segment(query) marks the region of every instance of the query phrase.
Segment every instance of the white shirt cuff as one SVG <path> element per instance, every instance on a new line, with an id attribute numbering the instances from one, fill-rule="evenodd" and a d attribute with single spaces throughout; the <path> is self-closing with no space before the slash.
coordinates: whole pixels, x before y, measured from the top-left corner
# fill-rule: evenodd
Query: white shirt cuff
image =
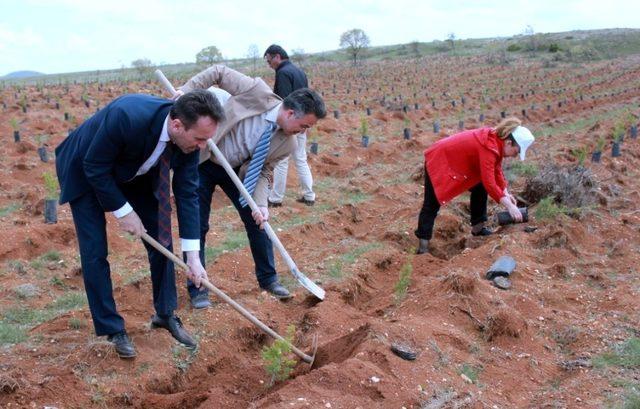
<path id="1" fill-rule="evenodd" d="M 116 210 L 112 212 L 115 217 L 118 218 L 122 218 L 134 210 L 128 202 L 127 201 L 121 208 Z"/>
<path id="2" fill-rule="evenodd" d="M 181 237 L 181 249 L 183 252 L 192 251 L 199 251 L 200 249 L 200 240 L 198 239 L 182 239 Z"/>

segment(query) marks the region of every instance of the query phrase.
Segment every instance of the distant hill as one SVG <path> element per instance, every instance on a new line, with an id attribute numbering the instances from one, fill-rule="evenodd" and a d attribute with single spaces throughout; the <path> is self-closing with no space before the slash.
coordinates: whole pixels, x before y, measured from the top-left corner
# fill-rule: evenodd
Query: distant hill
<path id="1" fill-rule="evenodd" d="M 640 29 L 620 28 L 609 29 L 581 30 L 553 33 L 536 33 L 532 35 L 519 34 L 505 37 L 446 40 L 436 40 L 428 42 L 414 41 L 410 43 L 368 47 L 358 58 L 364 61 L 428 58 L 432 56 L 485 56 L 490 64 L 507 64 L 515 58 L 535 59 L 549 66 L 560 63 L 573 64 L 640 54 Z M 152 68 L 142 73 L 133 68 L 124 68 L 52 74 L 48 75 L 32 71 L 17 71 L 0 78 L 10 84 L 65 83 L 148 80 L 155 81 Z M 343 50 L 338 49 L 312 53 L 292 53 L 291 60 L 304 67 L 323 62 L 350 62 L 352 57 Z M 184 81 L 205 67 L 193 63 L 157 65 L 171 79 L 178 82 Z M 240 58 L 226 60 L 221 63 L 254 76 L 273 76 L 271 70 L 262 63 L 256 68 L 252 59 Z"/>
<path id="2" fill-rule="evenodd" d="M 44 73 L 33 71 L 16 71 L 8 74 L 4 76 L 0 77 L 0 79 L 10 79 L 25 78 L 39 76 L 45 75 Z"/>

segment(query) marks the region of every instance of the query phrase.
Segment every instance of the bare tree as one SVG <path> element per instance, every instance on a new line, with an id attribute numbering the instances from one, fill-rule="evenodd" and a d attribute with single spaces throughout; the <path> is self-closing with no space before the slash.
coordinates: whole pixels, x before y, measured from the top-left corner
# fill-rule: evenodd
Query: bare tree
<path id="1" fill-rule="evenodd" d="M 419 58 L 421 56 L 420 49 L 420 43 L 416 40 L 415 40 L 408 44 L 415 58 Z"/>
<path id="2" fill-rule="evenodd" d="M 206 64 L 208 65 L 222 61 L 222 54 L 216 46 L 210 46 L 203 49 L 197 53 L 196 58 L 196 64 Z"/>
<path id="3" fill-rule="evenodd" d="M 151 61 L 149 59 L 145 58 L 141 58 L 135 60 L 131 62 L 131 66 L 137 70 L 140 75 L 143 75 L 151 69 L 152 65 Z"/>
<path id="4" fill-rule="evenodd" d="M 455 42 L 456 36 L 454 32 L 451 32 L 447 34 L 447 39 L 445 40 L 449 43 L 451 50 L 454 50 L 455 46 Z"/>
<path id="5" fill-rule="evenodd" d="M 526 48 L 529 51 L 533 53 L 537 50 L 537 39 L 533 28 L 531 25 L 527 25 L 524 30 L 523 33 L 524 36 L 527 37 Z"/>
<path id="6" fill-rule="evenodd" d="M 253 68 L 253 69 L 254 74 L 257 70 L 257 62 L 260 58 L 260 52 L 258 46 L 255 44 L 251 44 L 248 49 L 247 54 L 247 58 L 251 60 Z"/>
<path id="7" fill-rule="evenodd" d="M 370 39 L 363 30 L 359 29 L 353 29 L 343 33 L 340 38 L 340 47 L 345 49 L 351 56 L 353 60 L 354 65 L 356 65 L 358 56 L 368 47 L 370 43 Z"/>

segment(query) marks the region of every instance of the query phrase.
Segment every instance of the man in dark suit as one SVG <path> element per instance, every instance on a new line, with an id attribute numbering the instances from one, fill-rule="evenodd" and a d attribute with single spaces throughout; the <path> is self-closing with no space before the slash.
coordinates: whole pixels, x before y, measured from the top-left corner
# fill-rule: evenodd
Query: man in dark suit
<path id="1" fill-rule="evenodd" d="M 122 230 L 139 237 L 144 231 L 172 251 L 171 235 L 169 169 L 174 169 L 172 185 L 176 203 L 182 251 L 186 253 L 189 277 L 198 286 L 207 276 L 199 257 L 198 157 L 200 149 L 206 149 L 206 141 L 215 134 L 218 122 L 224 120 L 224 113 L 218 101 L 207 91 L 200 90 L 187 94 L 177 102 L 144 95 L 125 95 L 115 100 L 86 121 L 56 148 L 56 169 L 61 188 L 60 204 L 69 202 L 78 238 L 84 284 L 97 336 L 107 335 L 121 358 L 135 358 L 135 349 L 126 332 L 123 318 L 118 314 L 113 296 L 109 264 L 107 260 L 107 241 L 105 212 L 113 212 Z M 176 340 L 190 347 L 196 347 L 195 342 L 174 312 L 177 307 L 174 266 L 164 255 L 145 242 L 150 265 L 155 314 L 152 318 L 152 327 L 166 328 Z"/>
<path id="2" fill-rule="evenodd" d="M 274 168 L 273 185 L 268 197 L 269 207 L 276 207 L 282 206 L 285 193 L 287 176 L 290 156 L 294 162 L 302 195 L 296 201 L 313 207 L 316 197 L 312 188 L 313 182 L 312 173 L 307 161 L 306 147 L 307 133 L 302 131 L 297 137 L 297 148 L 293 150 L 291 154 L 279 162 Z M 264 52 L 264 57 L 268 65 L 275 70 L 275 80 L 273 92 L 283 99 L 296 90 L 308 87 L 308 80 L 303 70 L 290 62 L 287 52 L 279 45 L 273 44 Z"/>

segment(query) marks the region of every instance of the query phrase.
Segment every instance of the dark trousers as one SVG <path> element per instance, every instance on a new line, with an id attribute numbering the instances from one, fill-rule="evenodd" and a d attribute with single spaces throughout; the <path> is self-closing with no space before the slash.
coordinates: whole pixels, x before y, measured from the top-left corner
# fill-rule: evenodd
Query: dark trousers
<path id="1" fill-rule="evenodd" d="M 272 243 L 267 234 L 256 224 L 249 206 L 242 208 L 239 203 L 240 193 L 222 166 L 218 165 L 208 160 L 199 165 L 199 186 L 198 190 L 200 215 L 200 255 L 203 266 L 205 265 L 205 240 L 210 227 L 209 222 L 212 198 L 216 187 L 218 185 L 232 202 L 244 224 L 255 265 L 255 273 L 260 287 L 265 288 L 277 280 Z M 187 287 L 191 297 L 195 296 L 200 291 L 209 291 L 201 287 L 199 291 L 191 281 L 187 279 Z"/>
<path id="2" fill-rule="evenodd" d="M 425 172 L 425 189 L 423 205 L 419 215 L 418 223 L 418 227 L 415 231 L 415 235 L 419 238 L 429 240 L 432 238 L 434 222 L 440 208 L 440 205 L 436 197 L 428 172 Z M 487 203 L 488 195 L 481 182 L 469 190 L 471 192 L 470 203 L 470 219 L 471 225 L 473 225 L 487 221 Z"/>
<path id="3" fill-rule="evenodd" d="M 108 250 L 105 214 L 94 192 L 90 192 L 70 202 L 79 245 L 83 279 L 96 334 L 100 336 L 118 333 L 125 329 L 124 319 L 118 314 L 115 304 L 109 264 L 107 260 Z M 165 316 L 172 315 L 177 306 L 174 266 L 166 257 L 145 242 L 143 242 L 147 251 L 151 274 L 154 307 L 157 314 Z M 158 202 L 153 193 L 151 176 L 142 175 L 130 182 L 120 186 L 127 199 L 140 218 L 150 236 L 157 239 L 158 229 Z"/>

